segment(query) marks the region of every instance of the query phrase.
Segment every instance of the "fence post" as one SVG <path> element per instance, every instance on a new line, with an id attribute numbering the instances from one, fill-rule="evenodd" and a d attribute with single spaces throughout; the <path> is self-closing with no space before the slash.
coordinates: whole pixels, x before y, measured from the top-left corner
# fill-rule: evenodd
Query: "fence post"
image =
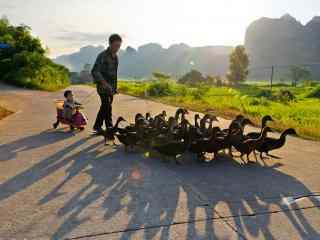
<path id="1" fill-rule="evenodd" d="M 271 72 L 270 85 L 271 90 L 272 90 L 273 84 L 274 70 L 274 66 L 271 67 Z"/>

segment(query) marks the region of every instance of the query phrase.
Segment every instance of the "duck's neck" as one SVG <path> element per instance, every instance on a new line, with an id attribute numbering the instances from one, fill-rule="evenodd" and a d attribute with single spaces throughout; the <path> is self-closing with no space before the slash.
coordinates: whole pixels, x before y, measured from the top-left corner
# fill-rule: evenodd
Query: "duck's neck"
<path id="1" fill-rule="evenodd" d="M 280 141 L 284 143 L 285 143 L 286 139 L 286 138 L 288 134 L 285 130 L 281 135 L 280 137 Z"/>
<path id="2" fill-rule="evenodd" d="M 198 128 L 199 128 L 199 124 L 198 121 L 199 117 L 197 114 L 195 117 L 195 127 Z"/>
<path id="3" fill-rule="evenodd" d="M 201 119 L 200 123 L 200 127 L 201 129 L 205 129 L 206 125 L 207 117 L 205 117 Z"/>
<path id="4" fill-rule="evenodd" d="M 118 129 L 119 125 L 122 120 L 120 119 L 119 118 L 113 128 L 114 129 Z"/>

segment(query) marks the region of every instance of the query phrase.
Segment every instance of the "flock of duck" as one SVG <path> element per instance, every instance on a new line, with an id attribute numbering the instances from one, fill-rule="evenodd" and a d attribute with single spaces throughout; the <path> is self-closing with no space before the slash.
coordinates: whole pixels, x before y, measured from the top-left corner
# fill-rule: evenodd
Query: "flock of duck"
<path id="1" fill-rule="evenodd" d="M 167 117 L 166 110 L 157 115 L 152 117 L 150 113 L 146 113 L 145 116 L 140 113 L 136 114 L 134 123 L 129 124 L 125 127 L 120 127 L 121 122 L 126 121 L 123 117 L 119 117 L 114 127 L 108 129 L 102 133 L 106 142 L 111 141 L 115 144 L 116 137 L 125 147 L 125 150 L 141 147 L 147 150 L 153 150 L 165 157 L 173 158 L 177 164 L 183 163 L 177 157 L 189 151 L 196 156 L 198 160 L 207 162 L 217 160 L 220 152 L 228 153 L 232 158 L 235 150 L 240 153 L 240 158 L 244 164 L 251 163 L 250 154 L 254 154 L 257 163 L 257 151 L 263 161 L 264 155 L 273 156 L 268 153 L 285 145 L 287 135 L 297 135 L 296 131 L 291 128 L 282 132 L 280 138 L 272 138 L 267 136 L 268 132 L 272 132 L 272 130 L 268 125 L 268 121 L 273 121 L 272 117 L 268 115 L 263 117 L 261 121 L 261 132 L 252 132 L 245 134 L 244 130 L 247 125 L 254 125 L 251 121 L 240 114 L 233 120 L 227 129 L 222 129 L 218 126 L 214 126 L 214 122 L 218 122 L 217 117 L 211 114 L 207 114 L 201 118 L 199 114 L 195 115 L 193 125 L 185 118 L 189 111 L 180 107 L 176 112 L 174 116 Z M 210 154 L 214 155 L 210 158 L 206 157 Z M 246 161 L 243 157 L 246 156 Z"/>

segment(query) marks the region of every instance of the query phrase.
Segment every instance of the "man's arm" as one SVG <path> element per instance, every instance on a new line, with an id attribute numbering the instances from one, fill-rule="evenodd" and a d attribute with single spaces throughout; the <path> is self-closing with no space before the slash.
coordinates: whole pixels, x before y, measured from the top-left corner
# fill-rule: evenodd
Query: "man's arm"
<path id="1" fill-rule="evenodd" d="M 102 59 L 102 54 L 99 54 L 91 71 L 91 73 L 93 77 L 95 82 L 98 83 L 102 81 L 103 79 L 104 81 L 104 79 L 101 73 Z"/>
<path id="2" fill-rule="evenodd" d="M 99 54 L 93 67 L 91 73 L 96 83 L 100 83 L 102 87 L 108 91 L 110 93 L 112 93 L 112 89 L 110 85 L 103 76 L 101 72 L 101 69 L 107 66 L 104 66 L 103 58 L 103 54 Z"/>

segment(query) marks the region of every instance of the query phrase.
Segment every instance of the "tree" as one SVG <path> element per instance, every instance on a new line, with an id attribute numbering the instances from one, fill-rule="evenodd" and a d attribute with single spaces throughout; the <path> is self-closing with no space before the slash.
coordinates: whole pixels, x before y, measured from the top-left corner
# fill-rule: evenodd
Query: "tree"
<path id="1" fill-rule="evenodd" d="M 249 58 L 243 46 L 237 46 L 231 54 L 230 53 L 229 60 L 230 63 L 229 68 L 229 73 L 227 74 L 227 78 L 229 82 L 236 85 L 246 80 L 247 77 L 249 73 L 248 69 L 249 63 Z"/>
<path id="2" fill-rule="evenodd" d="M 308 80 L 306 79 L 311 78 L 311 72 L 309 70 L 302 66 L 295 66 L 295 65 L 290 67 L 290 76 L 292 79 L 292 86 L 296 87 L 299 81 L 304 80 Z"/>
<path id="3" fill-rule="evenodd" d="M 223 82 L 220 76 L 219 75 L 213 76 L 208 75 L 205 80 L 205 83 L 208 85 L 212 85 L 217 87 L 221 87 L 223 84 Z"/>
<path id="4" fill-rule="evenodd" d="M 196 86 L 202 84 L 203 82 L 204 84 L 206 80 L 202 74 L 202 73 L 196 70 L 191 70 L 190 72 L 181 77 L 178 81 L 178 83 L 184 84 L 192 86 Z"/>
<path id="5" fill-rule="evenodd" d="M 170 75 L 164 74 L 166 73 L 158 72 L 153 72 L 152 74 L 155 79 L 162 80 L 166 80 L 170 79 Z"/>
<path id="6" fill-rule="evenodd" d="M 31 28 L 25 25 L 11 26 L 7 18 L 2 18 L 0 21 L 0 43 L 9 45 L 10 47 L 4 51 L 0 50 L 0 79 L 9 83 L 29 87 L 41 89 L 54 89 L 66 87 L 70 83 L 68 70 L 63 66 L 53 63 L 46 55 L 46 50 L 42 45 L 40 39 L 33 37 L 31 33 Z"/>

